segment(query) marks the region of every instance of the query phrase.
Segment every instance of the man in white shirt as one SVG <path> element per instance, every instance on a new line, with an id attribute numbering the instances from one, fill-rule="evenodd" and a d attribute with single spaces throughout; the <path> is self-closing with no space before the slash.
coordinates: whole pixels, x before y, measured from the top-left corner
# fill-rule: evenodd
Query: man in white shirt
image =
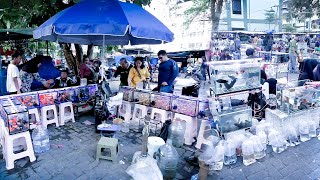
<path id="1" fill-rule="evenodd" d="M 21 93 L 20 89 L 21 85 L 21 82 L 19 70 L 17 66 L 18 65 L 20 64 L 22 58 L 22 54 L 20 52 L 16 52 L 12 54 L 12 60 L 10 64 L 8 65 L 7 74 L 7 80 L 6 85 L 7 91 L 11 94 L 17 94 Z"/>

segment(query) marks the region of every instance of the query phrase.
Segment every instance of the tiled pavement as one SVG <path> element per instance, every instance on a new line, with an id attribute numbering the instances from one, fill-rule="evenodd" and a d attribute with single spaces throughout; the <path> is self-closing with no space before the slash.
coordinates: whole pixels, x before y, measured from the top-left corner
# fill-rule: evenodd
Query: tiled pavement
<path id="1" fill-rule="evenodd" d="M 49 127 L 51 147 L 49 151 L 37 156 L 37 160 L 31 164 L 27 159 L 17 160 L 15 164 L 15 169 L 8 171 L 5 168 L 5 161 L 0 159 L 0 179 L 30 179 L 35 180 L 58 179 L 69 180 L 76 179 L 85 180 L 90 179 L 123 180 L 131 178 L 125 172 L 131 161 L 134 153 L 141 149 L 141 134 L 136 132 L 131 132 L 127 134 L 119 133 L 118 135 L 120 142 L 120 153 L 117 162 L 113 163 L 105 160 L 95 161 L 96 145 L 100 135 L 95 133 L 93 125 L 89 126 L 80 123 L 86 120 L 94 120 L 89 116 L 85 116 L 75 123 L 68 123 L 62 127 L 56 128 L 52 126 Z M 320 141 L 316 138 L 304 143 L 296 147 L 291 147 L 281 154 L 274 154 L 269 146 L 267 156 L 258 162 L 249 166 L 244 166 L 240 157 L 236 164 L 229 167 L 224 167 L 222 171 L 213 173 L 208 179 L 246 179 L 250 180 L 271 179 L 286 179 L 290 180 L 297 179 L 315 179 L 320 177 Z M 197 173 L 198 168 L 192 166 L 185 162 L 183 157 L 191 155 L 193 148 L 185 147 L 177 149 L 179 153 L 180 157 L 176 179 L 189 179 L 192 175 Z M 120 163 L 121 159 L 125 164 Z"/>

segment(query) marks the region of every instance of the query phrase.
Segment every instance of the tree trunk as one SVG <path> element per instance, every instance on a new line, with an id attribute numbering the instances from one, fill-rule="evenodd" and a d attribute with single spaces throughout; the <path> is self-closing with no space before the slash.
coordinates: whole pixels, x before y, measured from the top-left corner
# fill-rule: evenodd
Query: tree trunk
<path id="1" fill-rule="evenodd" d="M 87 56 L 90 58 L 88 59 L 93 59 L 93 52 L 94 46 L 93 45 L 88 45 L 87 54 Z"/>
<path id="2" fill-rule="evenodd" d="M 77 66 L 75 58 L 72 53 L 71 46 L 71 44 L 67 43 L 69 44 L 61 44 L 60 42 L 60 46 L 63 50 L 66 60 L 67 63 L 69 68 L 74 71 L 75 75 L 78 75 L 79 73 L 79 68 Z"/>
<path id="3" fill-rule="evenodd" d="M 213 41 L 218 30 L 218 29 L 220 18 L 222 12 L 222 8 L 223 6 L 224 0 L 211 0 L 210 6 L 211 16 L 212 29 L 211 36 L 211 41 Z M 211 49 L 213 45 L 213 43 L 212 42 L 210 46 Z"/>
<path id="4" fill-rule="evenodd" d="M 74 44 L 76 53 L 75 60 L 76 68 L 79 73 L 80 71 L 80 66 L 83 62 L 83 51 L 82 46 L 78 44 Z"/>

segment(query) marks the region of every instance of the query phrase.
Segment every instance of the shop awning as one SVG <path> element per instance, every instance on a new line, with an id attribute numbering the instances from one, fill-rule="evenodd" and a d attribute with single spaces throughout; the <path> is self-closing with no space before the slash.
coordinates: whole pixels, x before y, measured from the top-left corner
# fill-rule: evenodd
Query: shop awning
<path id="1" fill-rule="evenodd" d="M 26 29 L 0 29 L 0 41 L 18 40 L 25 39 L 29 39 L 33 38 L 33 32 L 34 28 L 28 28 Z"/>

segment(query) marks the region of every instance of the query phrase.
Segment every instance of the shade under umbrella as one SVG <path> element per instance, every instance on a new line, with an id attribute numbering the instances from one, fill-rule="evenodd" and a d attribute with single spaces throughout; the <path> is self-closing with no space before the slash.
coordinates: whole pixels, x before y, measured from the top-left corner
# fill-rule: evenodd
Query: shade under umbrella
<path id="1" fill-rule="evenodd" d="M 139 6 L 131 3 L 122 2 L 117 0 L 84 0 L 60 12 L 52 17 L 36 29 L 33 33 L 35 39 L 71 43 L 101 45 L 105 44 L 112 45 L 126 45 L 130 43 L 131 45 L 146 44 L 159 44 L 173 41 L 173 33 L 161 22 L 151 14 Z M 103 39 L 105 39 L 104 44 Z"/>

